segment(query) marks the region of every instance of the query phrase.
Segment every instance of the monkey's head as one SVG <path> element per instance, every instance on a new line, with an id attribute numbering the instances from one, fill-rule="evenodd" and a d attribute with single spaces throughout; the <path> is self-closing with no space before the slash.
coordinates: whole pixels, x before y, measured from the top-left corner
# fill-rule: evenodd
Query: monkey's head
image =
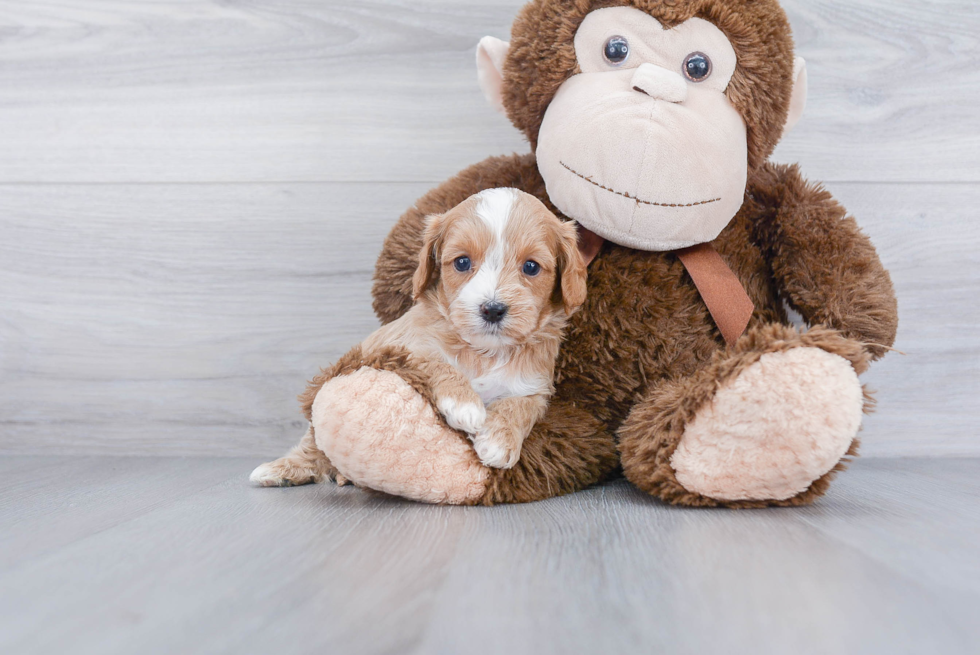
<path id="1" fill-rule="evenodd" d="M 479 45 L 477 55 L 479 81 L 489 100 L 505 112 L 531 143 L 551 201 L 562 212 L 595 233 L 618 244 L 645 250 L 671 250 L 714 240 L 742 206 L 748 171 L 763 165 L 782 136 L 800 118 L 806 101 L 806 72 L 803 60 L 795 57 L 787 18 L 776 0 L 534 0 L 524 7 L 514 24 L 510 44 L 487 36 Z"/>

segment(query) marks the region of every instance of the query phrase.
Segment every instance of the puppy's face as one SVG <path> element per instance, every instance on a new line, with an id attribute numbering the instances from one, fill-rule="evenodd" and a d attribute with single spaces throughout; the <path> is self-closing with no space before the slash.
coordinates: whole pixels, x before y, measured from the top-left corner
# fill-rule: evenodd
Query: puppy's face
<path id="1" fill-rule="evenodd" d="M 487 190 L 470 198 L 444 215 L 430 217 L 425 231 L 424 244 L 414 282 L 416 299 L 429 292 L 462 338 L 478 349 L 492 349 L 521 343 L 557 313 L 570 314 L 584 302 L 586 291 L 586 268 L 577 246 L 577 231 L 574 223 L 562 223 L 534 196 L 508 188 Z"/>

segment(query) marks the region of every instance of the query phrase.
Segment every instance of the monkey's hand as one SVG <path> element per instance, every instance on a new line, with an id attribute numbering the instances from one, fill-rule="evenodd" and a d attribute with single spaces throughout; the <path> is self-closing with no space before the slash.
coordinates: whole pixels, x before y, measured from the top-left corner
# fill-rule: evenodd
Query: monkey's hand
<path id="1" fill-rule="evenodd" d="M 803 179 L 796 166 L 779 166 L 768 164 L 751 181 L 746 201 L 756 204 L 756 214 L 763 217 L 756 226 L 756 237 L 763 252 L 768 254 L 773 273 L 788 304 L 800 313 L 809 325 L 827 325 L 862 343 L 874 358 L 880 358 L 894 342 L 897 328 L 897 304 L 891 280 L 868 237 L 861 232 L 855 220 L 826 190 Z"/>

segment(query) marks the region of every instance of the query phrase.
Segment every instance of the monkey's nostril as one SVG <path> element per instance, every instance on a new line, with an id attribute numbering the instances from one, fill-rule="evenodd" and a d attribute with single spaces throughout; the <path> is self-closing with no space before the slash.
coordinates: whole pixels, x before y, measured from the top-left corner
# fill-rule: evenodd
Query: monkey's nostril
<path id="1" fill-rule="evenodd" d="M 633 90 L 647 95 L 651 95 L 645 91 L 645 90 L 638 86 L 633 86 Z"/>
<path id="2" fill-rule="evenodd" d="M 492 301 L 483 304 L 480 308 L 481 317 L 487 322 L 491 324 L 499 323 L 504 317 L 508 310 L 508 306 L 500 302 Z"/>

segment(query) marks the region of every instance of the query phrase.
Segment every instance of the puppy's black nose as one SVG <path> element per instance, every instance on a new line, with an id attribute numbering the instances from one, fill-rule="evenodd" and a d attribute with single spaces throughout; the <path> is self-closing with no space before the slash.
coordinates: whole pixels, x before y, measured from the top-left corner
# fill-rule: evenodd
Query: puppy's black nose
<path id="1" fill-rule="evenodd" d="M 480 313 L 483 319 L 487 322 L 493 324 L 499 323 L 508 312 L 508 307 L 507 305 L 497 301 L 492 301 L 483 304 L 480 308 Z"/>

